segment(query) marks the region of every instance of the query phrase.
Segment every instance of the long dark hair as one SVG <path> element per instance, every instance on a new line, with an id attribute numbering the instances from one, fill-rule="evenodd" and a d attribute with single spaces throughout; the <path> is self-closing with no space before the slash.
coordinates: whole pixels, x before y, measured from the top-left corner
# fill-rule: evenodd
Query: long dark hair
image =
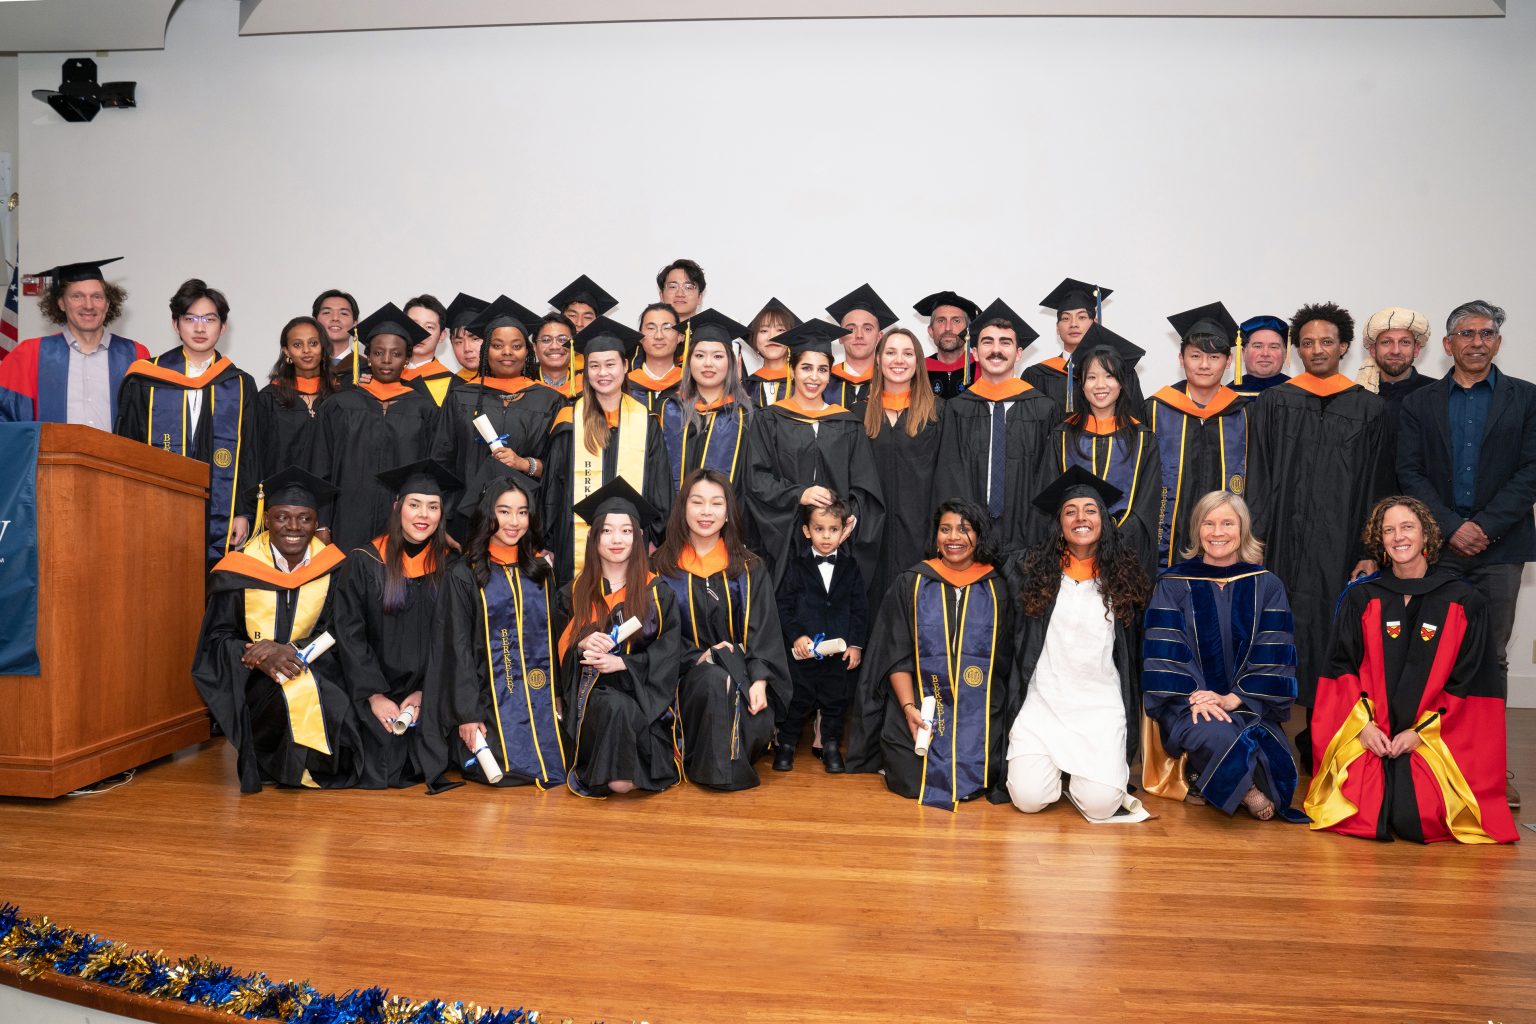
<path id="1" fill-rule="evenodd" d="M 329 348 L 325 331 L 316 319 L 310 316 L 295 316 L 283 327 L 279 336 L 279 355 L 269 374 L 269 381 L 275 385 L 278 404 L 285 408 L 291 408 L 298 399 L 295 381 L 297 377 L 296 365 L 288 359 L 285 350 L 289 332 L 299 325 L 311 326 L 319 335 L 322 351 L 322 356 L 319 377 L 319 395 L 316 400 L 316 406 L 338 391 L 336 380 L 328 368 Z"/>
<path id="2" fill-rule="evenodd" d="M 623 515 L 633 526 L 633 544 L 625 572 L 625 608 L 628 614 L 640 619 L 643 627 L 655 618 L 646 599 L 649 570 L 646 534 L 638 518 L 624 513 L 608 512 L 591 525 L 586 542 L 584 566 L 571 585 L 571 636 L 573 646 L 596 630 L 609 628 L 609 612 L 604 596 L 604 582 L 600 551 L 601 532 L 610 517 Z"/>
<path id="3" fill-rule="evenodd" d="M 494 508 L 502 496 L 511 491 L 521 493 L 529 505 L 528 527 L 518 545 L 518 558 L 515 569 L 535 583 L 541 583 L 550 573 L 550 566 L 541 555 L 544 545 L 538 505 L 527 489 L 513 478 L 503 477 L 492 481 L 484 489 L 472 515 L 469 540 L 464 550 L 466 561 L 479 586 L 484 587 L 491 577 L 489 545 L 500 528 Z"/>
<path id="4" fill-rule="evenodd" d="M 403 529 L 402 496 L 395 498 L 385 533 L 386 541 L 384 558 L 385 576 L 382 605 L 385 614 L 393 614 L 404 610 L 410 602 L 408 581 L 404 573 L 404 548 L 407 542 Z M 435 531 L 426 542 L 427 563 L 431 567 L 425 578 L 431 594 L 435 598 L 445 577 L 448 552 L 446 524 L 447 520 L 446 503 L 444 499 L 444 512 Z"/>
<path id="5" fill-rule="evenodd" d="M 1139 412 L 1132 403 L 1130 379 L 1132 372 L 1118 351 L 1108 346 L 1098 346 L 1081 359 L 1079 371 L 1073 376 L 1073 412 L 1065 421 L 1069 436 L 1080 455 L 1088 458 L 1087 440 L 1085 427 L 1092 412 L 1085 395 L 1084 381 L 1090 368 L 1096 363 L 1120 383 L 1120 393 L 1115 402 L 1114 413 L 1116 424 L 1115 437 L 1128 437 L 1135 432 L 1134 420 Z"/>
<path id="6" fill-rule="evenodd" d="M 1095 554 L 1095 572 L 1100 583 L 1101 595 L 1106 610 L 1123 625 L 1132 625 L 1147 602 L 1151 585 L 1136 553 L 1123 539 L 1111 516 L 1099 501 L 1102 530 Z M 1069 551 L 1058 513 L 1053 519 L 1050 537 L 1026 552 L 1020 572 L 1022 583 L 1020 598 L 1022 609 L 1027 616 L 1035 617 L 1047 614 L 1056 601 L 1063 572 L 1069 564 Z"/>
<path id="7" fill-rule="evenodd" d="M 942 517 L 947 513 L 957 514 L 969 525 L 975 538 L 974 562 L 1000 568 L 1001 555 L 996 543 L 990 517 L 980 505 L 967 499 L 948 499 L 939 504 L 932 518 L 928 548 L 924 556 L 929 559 L 941 558 L 937 541 L 938 528 Z"/>
<path id="8" fill-rule="evenodd" d="M 725 474 L 711 468 L 701 468 L 692 471 L 684 477 L 668 518 L 664 540 L 653 556 L 656 571 L 663 575 L 676 576 L 680 574 L 678 559 L 690 542 L 686 514 L 687 501 L 692 489 L 702 482 L 712 482 L 723 489 L 726 501 L 727 517 L 720 534 L 720 542 L 725 544 L 728 556 L 727 577 L 733 579 L 738 577 L 759 559 L 745 547 L 741 522 L 741 508 L 729 479 Z"/>

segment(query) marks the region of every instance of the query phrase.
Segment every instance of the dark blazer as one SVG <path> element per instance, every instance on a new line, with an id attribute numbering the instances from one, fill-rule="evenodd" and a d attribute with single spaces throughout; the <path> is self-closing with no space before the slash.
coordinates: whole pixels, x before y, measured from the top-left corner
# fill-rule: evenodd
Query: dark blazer
<path id="1" fill-rule="evenodd" d="M 846 543 L 837 553 L 829 592 L 822 582 L 820 570 L 806 545 L 787 563 L 777 594 L 781 625 L 788 645 L 802 635 L 814 638 L 819 633 L 828 638 L 843 638 L 850 647 L 865 648 L 868 638 L 868 607 L 864 578 Z"/>
<path id="2" fill-rule="evenodd" d="M 1536 385 L 1500 371 L 1481 443 L 1472 518 L 1489 537 L 1488 549 L 1467 565 L 1536 562 L 1536 518 L 1532 518 L 1536 494 Z M 1466 520 L 1455 510 L 1448 410 L 1452 374 L 1404 398 L 1399 424 L 1397 468 L 1401 489 L 1429 505 L 1447 539 Z"/>

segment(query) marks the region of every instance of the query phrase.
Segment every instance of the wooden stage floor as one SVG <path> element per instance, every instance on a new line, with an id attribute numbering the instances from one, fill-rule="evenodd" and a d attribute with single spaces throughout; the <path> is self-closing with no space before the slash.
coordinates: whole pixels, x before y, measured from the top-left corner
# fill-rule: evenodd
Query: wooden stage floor
<path id="1" fill-rule="evenodd" d="M 0 899 L 77 929 L 176 956 L 197 954 L 278 979 L 307 979 L 324 993 L 381 984 L 400 994 L 540 1009 L 545 1022 L 988 1021 L 1536 1021 L 1536 832 L 1514 848 L 1375 844 L 1149 798 L 1158 819 L 1141 825 L 1090 826 L 1065 804 L 1035 817 L 975 802 L 950 815 L 891 796 L 876 776 L 827 777 L 804 753 L 789 776 L 766 771 L 761 789 L 728 796 L 685 787 L 651 798 L 584 801 L 566 793 L 463 788 L 447 793 L 237 793 L 231 749 L 220 740 L 142 770 L 132 783 L 109 793 L 45 802 L 0 800 Z M 1515 771 L 1536 800 L 1536 711 L 1511 711 Z"/>

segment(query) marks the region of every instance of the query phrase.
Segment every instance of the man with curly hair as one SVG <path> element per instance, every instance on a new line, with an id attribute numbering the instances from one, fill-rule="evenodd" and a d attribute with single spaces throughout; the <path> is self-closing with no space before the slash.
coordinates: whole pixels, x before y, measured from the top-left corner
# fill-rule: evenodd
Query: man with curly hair
<path id="1" fill-rule="evenodd" d="M 1266 546 L 1266 566 L 1284 582 L 1294 612 L 1298 702 L 1310 710 L 1320 673 L 1326 668 L 1332 613 L 1339 593 L 1351 579 L 1377 570 L 1359 536 L 1369 508 L 1386 492 L 1386 416 L 1383 400 L 1339 372 L 1341 360 L 1353 340 L 1355 323 L 1348 311 L 1331 302 L 1304 306 L 1292 317 L 1288 333 L 1306 372 L 1265 390 L 1253 406 L 1249 422 L 1249 467 L 1247 499 L 1253 511 L 1254 533 Z M 1298 737 L 1298 748 L 1305 758 L 1310 750 L 1309 737 Z"/>
<path id="2" fill-rule="evenodd" d="M 105 280 L 101 268 L 119 258 L 62 265 L 48 272 L 49 286 L 38 307 L 46 320 L 63 328 L 56 333 L 23 341 L 0 364 L 0 421 L 76 423 L 111 432 L 116 415 L 117 391 L 128 368 L 135 360 L 150 358 L 146 347 L 106 330 L 121 314 L 126 290 Z"/>

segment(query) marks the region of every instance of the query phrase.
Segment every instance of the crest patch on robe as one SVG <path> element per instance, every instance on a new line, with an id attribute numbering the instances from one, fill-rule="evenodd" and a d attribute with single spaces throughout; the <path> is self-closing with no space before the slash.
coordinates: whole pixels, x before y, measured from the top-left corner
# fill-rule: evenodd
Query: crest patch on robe
<path id="1" fill-rule="evenodd" d="M 1420 634 L 1421 640 L 1428 642 L 1434 638 L 1439 628 L 1439 625 L 1426 623 L 1421 625 Z"/>
<path id="2" fill-rule="evenodd" d="M 1386 633 L 1389 638 L 1396 639 L 1401 635 L 1401 621 L 1390 621 L 1385 624 Z"/>

